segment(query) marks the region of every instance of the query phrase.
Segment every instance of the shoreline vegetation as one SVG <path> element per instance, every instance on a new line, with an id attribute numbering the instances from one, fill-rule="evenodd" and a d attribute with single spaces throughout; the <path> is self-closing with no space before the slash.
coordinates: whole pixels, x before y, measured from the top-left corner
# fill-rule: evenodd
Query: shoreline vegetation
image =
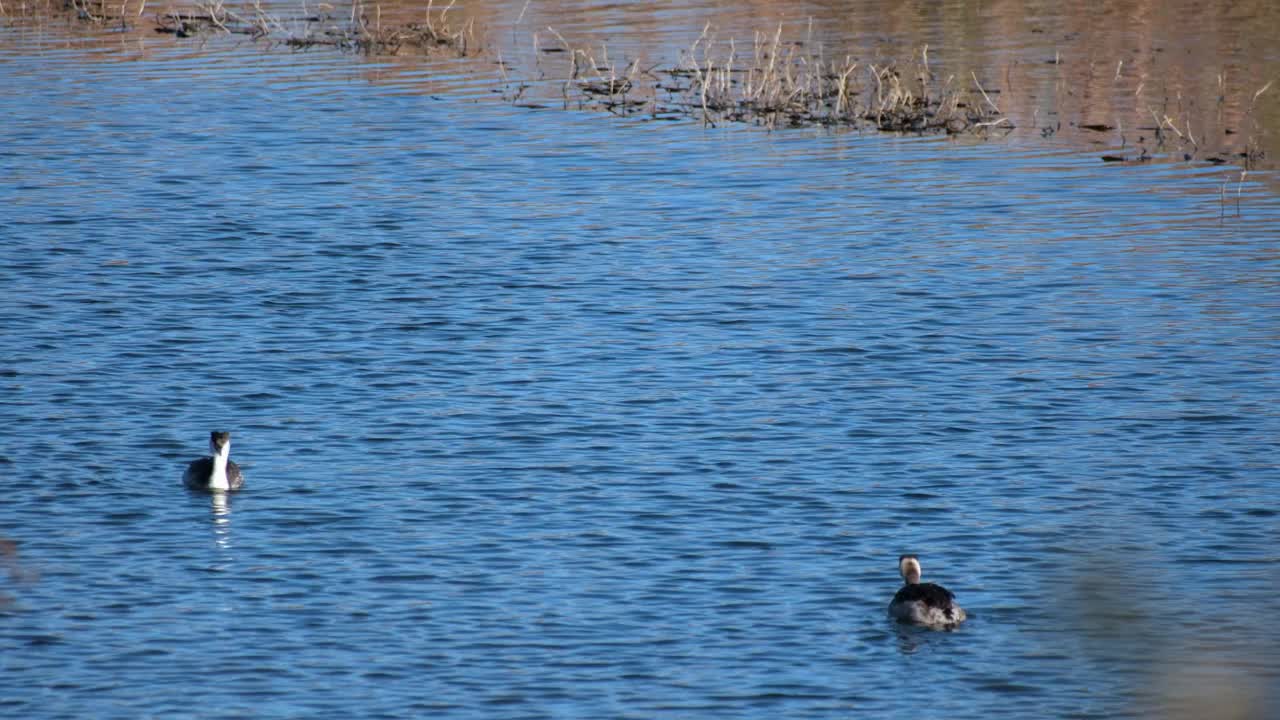
<path id="1" fill-rule="evenodd" d="M 325 47 L 372 56 L 399 55 L 408 52 L 426 53 L 438 49 L 451 51 L 465 57 L 476 46 L 474 24 L 471 20 L 459 26 L 451 25 L 448 16 L 455 6 L 453 2 L 437 10 L 433 0 L 429 0 L 422 22 L 384 23 L 380 5 L 369 8 L 360 0 L 354 0 L 347 16 L 334 15 L 332 5 L 321 4 L 311 11 L 304 4 L 301 14 L 285 18 L 269 13 L 258 0 L 238 11 L 231 8 L 222 0 L 203 0 L 193 12 L 170 11 L 156 16 L 156 31 L 182 37 L 213 33 L 238 34 L 295 49 L 305 49 Z M 71 2 L 83 2 L 87 0 L 67 0 Z"/>
<path id="2" fill-rule="evenodd" d="M 566 105 L 606 110 L 619 115 L 645 114 L 670 119 L 694 119 L 709 127 L 730 123 L 758 124 L 768 128 L 825 126 L 907 133 L 985 133 L 1015 128 L 986 90 L 972 72 L 972 84 L 953 75 L 940 80 L 930 69 L 927 45 L 905 63 L 863 63 L 848 57 L 830 59 L 799 40 L 784 40 L 781 26 L 771 33 L 756 32 L 751 43 L 740 50 L 735 39 L 722 44 L 711 37 L 708 24 L 675 66 L 642 68 L 638 59 L 621 69 L 608 61 L 607 48 L 601 50 L 603 61 L 598 61 L 593 50 L 573 47 L 552 28 L 546 29 L 558 44 L 535 49 L 539 53 L 567 53 L 569 70 L 561 88 Z M 508 98 L 518 102 L 523 83 Z"/>
<path id="3" fill-rule="evenodd" d="M 898 133 L 997 136 L 1011 132 L 1017 125 L 1000 106 L 1001 89 L 983 81 L 976 71 L 945 75 L 934 72 L 927 44 L 902 61 L 866 62 L 849 56 L 827 57 L 820 44 L 784 36 L 782 25 L 772 32 L 757 31 L 748 43 L 718 40 L 709 23 L 674 65 L 643 65 L 640 59 L 612 62 L 607 47 L 574 46 L 552 27 L 533 33 L 534 79 L 497 54 L 500 87 L 493 91 L 518 107 L 542 108 L 557 88 L 563 107 L 658 120 L 693 120 L 710 127 L 743 123 L 772 129 L 822 127 Z M 400 56 L 443 52 L 466 58 L 482 52 L 473 20 L 457 20 L 456 0 L 441 5 L 429 0 L 419 21 L 384 18 L 381 7 L 354 0 L 348 12 L 326 3 L 302 4 L 299 12 L 282 17 L 253 0 L 231 5 L 223 0 L 202 0 L 186 9 L 149 10 L 148 0 L 0 0 L 0 19 L 65 17 L 74 22 L 125 29 L 150 21 L 155 32 L 181 38 L 240 35 L 268 46 L 294 50 L 329 49 L 370 56 Z M 1270 91 L 1275 81 L 1266 83 L 1244 100 L 1243 128 L 1225 130 L 1226 135 L 1244 135 L 1219 145 L 1233 145 L 1232 151 L 1212 150 L 1207 137 L 1195 133 L 1180 92 L 1153 103 L 1144 96 L 1147 83 L 1138 83 L 1133 104 L 1152 123 L 1129 129 L 1108 124 L 1078 124 L 1079 130 L 1120 135 L 1119 153 L 1100 155 L 1105 162 L 1148 162 L 1159 156 L 1242 166 L 1241 180 L 1265 158 L 1256 107 L 1260 98 Z M 1032 119 L 1040 135 L 1047 138 L 1061 129 L 1061 124 L 1044 126 Z M 1219 106 L 1226 101 L 1223 75 L 1219 75 Z"/>
<path id="4" fill-rule="evenodd" d="M 329 48 L 371 56 L 392 56 L 415 52 L 425 54 L 438 49 L 467 56 L 476 45 L 474 23 L 470 20 L 455 26 L 448 17 L 456 4 L 455 0 L 442 7 L 429 0 L 421 22 L 383 22 L 380 4 L 369 8 L 362 0 L 353 0 L 349 12 L 336 13 L 333 4 L 320 2 L 310 6 L 304 0 L 298 13 L 285 16 L 269 11 L 260 0 L 251 0 L 233 5 L 221 0 L 202 0 L 182 10 L 169 3 L 162 11 L 148 8 L 149 0 L 30 0 L 23 2 L 0 0 L 0 17 L 65 17 L 92 26 L 126 29 L 139 22 L 151 22 L 155 32 L 182 38 L 195 38 L 221 34 L 246 36 L 252 40 L 264 42 L 267 47 L 282 46 L 293 49 Z"/>

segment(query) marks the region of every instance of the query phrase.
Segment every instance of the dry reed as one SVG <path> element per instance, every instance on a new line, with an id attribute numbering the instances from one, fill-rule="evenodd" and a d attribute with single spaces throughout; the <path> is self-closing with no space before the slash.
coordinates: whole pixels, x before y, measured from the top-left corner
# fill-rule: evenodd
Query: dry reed
<path id="1" fill-rule="evenodd" d="M 710 127 L 723 123 L 750 123 L 768 127 L 829 126 L 865 127 L 898 132 L 980 132 L 1013 128 L 974 74 L 970 74 L 980 99 L 975 101 L 970 90 L 951 75 L 939 84 L 930 69 L 927 46 L 907 65 L 862 63 L 849 57 L 831 59 L 807 50 L 807 43 L 785 40 L 781 26 L 769 33 L 757 32 L 748 48 L 740 52 L 737 41 L 717 42 L 708 24 L 673 68 L 641 70 L 639 60 L 631 61 L 620 74 L 612 62 L 598 63 L 592 52 L 574 48 L 552 29 L 570 63 L 564 87 L 566 103 L 574 101 L 581 107 L 602 106 L 611 111 L 625 113 L 647 111 L 657 115 L 693 117 Z M 650 82 L 637 94 L 650 99 L 619 99 L 633 91 L 641 76 Z"/>
<path id="2" fill-rule="evenodd" d="M 1139 83 L 1134 93 L 1139 104 L 1153 120 L 1153 125 L 1141 128 L 1152 133 L 1157 152 L 1176 152 L 1186 161 L 1198 160 L 1218 164 L 1229 163 L 1228 157 L 1234 158 L 1246 171 L 1253 168 L 1267 156 L 1261 145 L 1263 131 L 1255 112 L 1259 98 L 1270 90 L 1275 81 L 1269 81 L 1252 94 L 1240 119 L 1241 127 L 1235 130 L 1228 129 L 1224 132 L 1229 136 L 1242 131 L 1246 133 L 1243 143 L 1236 143 L 1236 148 L 1230 152 L 1211 150 L 1217 142 L 1203 133 L 1198 133 L 1192 123 L 1192 110 L 1187 108 L 1182 92 L 1175 90 L 1171 96 L 1167 90 L 1159 108 L 1145 100 L 1143 94 L 1147 84 L 1143 81 Z M 1218 74 L 1218 102 L 1219 112 L 1228 99 L 1225 74 Z M 1154 159 L 1143 145 L 1140 156 L 1132 159 L 1143 161 Z"/>
<path id="3" fill-rule="evenodd" d="M 314 13 L 304 5 L 300 15 L 281 16 L 268 12 L 258 0 L 234 9 L 221 0 L 203 0 L 194 11 L 170 11 L 156 16 L 157 31 L 184 37 L 205 33 L 227 33 L 247 35 L 255 39 L 263 39 L 297 49 L 324 47 L 371 55 L 395 55 L 411 52 L 423 53 L 438 49 L 448 49 L 465 56 L 474 48 L 474 27 L 471 20 L 457 27 L 449 22 L 449 14 L 454 6 L 453 1 L 438 11 L 434 6 L 434 0 L 429 0 L 422 21 L 402 23 L 383 22 L 381 5 L 368 6 L 361 0 L 354 0 L 348 13 L 338 16 L 332 15 L 333 5 L 321 4 Z"/>

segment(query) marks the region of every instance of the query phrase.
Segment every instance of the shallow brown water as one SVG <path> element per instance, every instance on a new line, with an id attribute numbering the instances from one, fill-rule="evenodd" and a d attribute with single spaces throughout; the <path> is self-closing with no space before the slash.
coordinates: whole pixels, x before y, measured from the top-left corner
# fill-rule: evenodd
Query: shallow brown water
<path id="1" fill-rule="evenodd" d="M 642 64 L 671 64 L 707 26 L 715 39 L 749 45 L 755 31 L 770 33 L 781 26 L 783 37 L 829 57 L 849 56 L 868 64 L 902 63 L 919 55 L 925 47 L 937 83 L 953 75 L 966 86 L 975 76 L 1018 127 L 1017 136 L 1065 137 L 1069 142 L 1115 148 L 1143 144 L 1155 151 L 1154 128 L 1160 123 L 1169 149 L 1201 159 L 1261 150 L 1273 161 L 1280 152 L 1275 128 L 1280 127 L 1280 88 L 1274 87 L 1255 99 L 1254 94 L 1280 75 L 1280 54 L 1273 39 L 1280 36 L 1280 9 L 1272 2 L 1114 2 L 1101 9 L 1087 3 L 1029 2 L 831 2 L 679 3 L 677 7 L 640 3 L 529 3 L 516 26 L 508 14 L 497 13 L 485 20 L 497 28 L 516 27 L 508 36 L 496 34 L 498 46 L 537 30 L 543 46 L 554 42 L 544 28 L 553 27 L 574 45 L 607 45 L 613 56 L 642 57 Z"/>

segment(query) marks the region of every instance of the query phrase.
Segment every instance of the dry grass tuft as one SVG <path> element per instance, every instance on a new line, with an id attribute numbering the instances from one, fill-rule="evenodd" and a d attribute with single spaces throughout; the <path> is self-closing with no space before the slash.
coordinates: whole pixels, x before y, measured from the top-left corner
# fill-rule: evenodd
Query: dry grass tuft
<path id="1" fill-rule="evenodd" d="M 475 45 L 473 23 L 469 21 L 460 27 L 451 26 L 447 16 L 454 6 L 454 1 L 437 13 L 433 9 L 433 1 L 429 0 L 423 21 L 399 24 L 383 23 L 380 6 L 375 5 L 371 13 L 361 0 L 356 0 L 352 5 L 349 22 L 341 25 L 332 23 L 306 26 L 302 31 L 285 34 L 282 42 L 290 47 L 301 48 L 325 46 L 371 55 L 398 55 L 406 52 L 421 53 L 439 49 L 450 49 L 465 57 Z"/>
<path id="2" fill-rule="evenodd" d="M 394 55 L 412 52 L 424 53 L 443 48 L 464 56 L 475 50 L 475 32 L 471 20 L 457 26 L 449 19 L 455 3 L 438 10 L 430 0 L 420 21 L 404 23 L 384 23 L 380 5 L 369 7 L 361 0 L 354 0 L 349 11 L 336 16 L 334 5 L 323 3 L 310 7 L 304 3 L 299 14 L 283 16 L 268 11 L 259 0 L 232 5 L 222 0 L 200 0 L 195 5 L 185 8 L 170 8 L 154 15 L 155 31 L 184 38 L 213 34 L 238 34 L 299 49 L 325 47 L 371 55 Z M 53 0 L 49 0 L 43 7 L 46 13 L 68 12 L 78 20 L 99 24 L 119 21 L 122 25 L 143 15 L 148 0 L 64 0 L 65 6 L 58 8 Z"/>
<path id="3" fill-rule="evenodd" d="M 814 126 L 872 127 L 883 131 L 964 133 L 1013 128 L 974 74 L 972 89 L 950 77 L 939 83 L 929 67 L 927 46 L 906 65 L 862 63 L 849 57 L 830 59 L 806 49 L 806 43 L 784 40 L 781 26 L 771 33 L 756 32 L 750 46 L 741 52 L 736 41 L 717 42 L 707 26 L 673 68 L 641 70 L 639 61 L 631 61 L 620 74 L 613 62 L 598 63 L 592 52 L 572 47 L 552 29 L 570 63 L 564 89 L 567 103 L 574 101 L 581 107 L 602 106 L 615 113 L 651 112 L 655 115 L 694 117 L 710 127 L 723 123 L 751 123 L 771 128 Z M 636 87 L 641 78 L 647 79 L 645 88 Z"/>
<path id="4" fill-rule="evenodd" d="M 282 18 L 268 14 L 256 1 L 249 13 L 237 14 L 225 9 L 221 0 L 211 0 L 203 5 L 212 21 L 210 29 L 247 34 L 298 49 L 326 47 L 369 55 L 397 55 L 409 52 L 423 53 L 438 49 L 449 49 L 466 56 L 474 46 L 474 28 L 470 21 L 460 27 L 451 26 L 448 16 L 454 6 L 453 2 L 437 12 L 432 1 L 428 2 L 422 22 L 384 23 L 380 4 L 370 8 L 361 0 L 353 0 L 349 14 L 341 18 L 331 15 L 332 6 L 322 5 L 320 14 L 303 13 L 300 17 Z"/>

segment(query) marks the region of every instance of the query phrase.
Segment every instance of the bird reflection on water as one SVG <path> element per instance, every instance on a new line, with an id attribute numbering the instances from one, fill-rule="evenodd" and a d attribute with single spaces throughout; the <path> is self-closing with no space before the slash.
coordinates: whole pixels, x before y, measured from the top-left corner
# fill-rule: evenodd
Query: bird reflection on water
<path id="1" fill-rule="evenodd" d="M 215 545 L 220 549 L 231 549 L 231 510 L 230 499 L 227 493 L 210 493 L 211 502 L 210 506 Z"/>

